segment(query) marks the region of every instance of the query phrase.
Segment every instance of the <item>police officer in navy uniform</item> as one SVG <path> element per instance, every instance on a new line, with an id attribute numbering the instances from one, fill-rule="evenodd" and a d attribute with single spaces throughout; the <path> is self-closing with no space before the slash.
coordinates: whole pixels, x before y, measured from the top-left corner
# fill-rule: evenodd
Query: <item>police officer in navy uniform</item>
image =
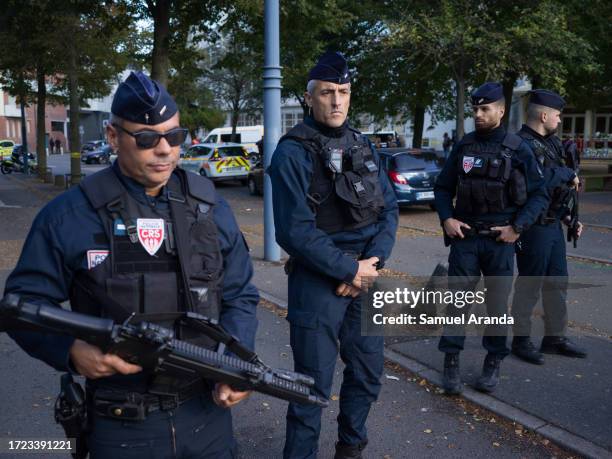
<path id="1" fill-rule="evenodd" d="M 360 336 L 361 291 L 367 280 L 375 277 L 390 255 L 394 242 L 398 217 L 396 198 L 381 166 L 379 157 L 367 138 L 349 126 L 347 119 L 351 88 L 349 71 L 346 60 L 340 53 L 327 51 L 309 73 L 305 99 L 311 114 L 281 138 L 268 171 L 272 182 L 276 240 L 290 256 L 288 264 L 288 321 L 296 371 L 310 375 L 315 379 L 315 393 L 329 398 L 338 351 L 346 366 L 340 393 L 336 458 L 359 458 L 367 443 L 366 420 L 372 403 L 376 400 L 381 387 L 379 379 L 383 369 L 383 337 Z M 321 425 L 321 408 L 291 403 L 288 410 L 284 458 L 316 458 Z"/>
<path id="2" fill-rule="evenodd" d="M 531 91 L 527 111 L 527 122 L 518 133 L 531 147 L 540 166 L 544 172 L 547 187 L 551 200 L 549 207 L 540 215 L 534 225 L 521 236 L 516 248 L 517 265 L 519 276 L 516 282 L 512 308 L 514 318 L 512 352 L 521 359 L 534 364 L 544 364 L 544 358 L 541 352 L 559 354 L 572 357 L 586 357 L 586 352 L 565 336 L 567 321 L 567 305 L 566 301 L 568 272 L 566 256 L 566 242 L 561 223 L 567 215 L 567 202 L 571 197 L 570 189 L 578 187 L 579 181 L 576 170 L 566 166 L 564 148 L 556 133 L 565 101 L 561 96 L 549 90 L 538 89 Z M 544 313 L 545 334 L 539 352 L 530 340 L 532 311 L 541 294 Z M 583 229 L 579 222 L 577 232 L 579 237 Z"/>
<path id="3" fill-rule="evenodd" d="M 501 122 L 505 108 L 502 86 L 494 81 L 482 85 L 471 95 L 476 131 L 468 134 L 455 145 L 435 184 L 435 204 L 450 248 L 449 261 L 449 285 L 456 290 L 473 291 L 482 273 L 485 279 L 487 313 L 489 317 L 500 317 L 507 312 L 507 303 L 511 288 L 514 265 L 514 242 L 532 224 L 548 203 L 543 178 L 530 148 L 520 137 L 506 132 Z M 501 360 L 510 352 L 507 346 L 507 326 L 499 325 L 487 327 L 481 343 L 487 351 L 482 373 L 476 384 L 478 390 L 491 393 L 497 385 Z M 439 350 L 445 353 L 443 380 L 443 386 L 447 394 L 459 394 L 462 390 L 459 368 L 459 354 L 463 349 L 465 338 L 464 326 L 446 326 L 439 342 Z M 447 309 L 450 316 L 461 315 L 463 310 L 452 305 Z"/>
<path id="4" fill-rule="evenodd" d="M 96 173 L 46 205 L 35 219 L 16 267 L 7 280 L 5 293 L 17 293 L 43 303 L 57 306 L 69 299 L 73 310 L 120 320 L 130 315 L 171 326 L 182 311 L 191 310 L 219 320 L 222 325 L 249 347 L 254 347 L 258 293 L 250 282 L 253 270 L 246 245 L 229 206 L 215 191 L 208 179 L 176 169 L 180 147 L 188 131 L 180 126 L 177 106 L 164 87 L 140 72 L 135 72 L 119 85 L 113 99 L 111 122 L 107 128 L 108 141 L 119 157 L 112 166 Z M 233 439 L 230 407 L 249 395 L 224 384 L 215 384 L 196 377 L 178 379 L 153 374 L 84 342 L 70 337 L 14 331 L 11 335 L 26 352 L 57 369 L 85 376 L 89 403 L 90 430 L 86 439 L 92 458 L 133 457 L 234 457 L 235 443 Z M 176 326 L 175 330 L 179 338 L 210 348 L 214 343 L 194 331 Z"/>

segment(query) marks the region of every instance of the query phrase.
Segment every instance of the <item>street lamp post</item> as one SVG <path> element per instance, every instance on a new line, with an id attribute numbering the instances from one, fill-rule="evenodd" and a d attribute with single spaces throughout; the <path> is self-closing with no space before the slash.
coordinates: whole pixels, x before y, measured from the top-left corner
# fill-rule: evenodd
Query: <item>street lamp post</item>
<path id="1" fill-rule="evenodd" d="M 281 95 L 281 79 L 279 31 L 279 0 L 265 0 L 265 50 L 263 78 L 264 84 L 264 170 L 270 165 L 271 159 L 281 134 L 281 111 L 280 107 Z M 275 241 L 275 236 L 272 201 L 272 188 L 269 176 L 264 173 L 264 259 L 268 261 L 280 261 L 280 248 Z"/>

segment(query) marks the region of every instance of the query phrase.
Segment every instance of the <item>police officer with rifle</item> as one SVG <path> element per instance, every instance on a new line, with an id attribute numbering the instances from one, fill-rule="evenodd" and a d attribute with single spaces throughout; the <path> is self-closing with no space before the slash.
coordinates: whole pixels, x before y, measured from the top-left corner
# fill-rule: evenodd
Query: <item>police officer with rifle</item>
<path id="1" fill-rule="evenodd" d="M 549 206 L 538 218 L 533 226 L 522 235 L 517 245 L 516 253 L 519 276 L 516 281 L 512 309 L 514 319 L 512 353 L 525 361 L 536 364 L 544 364 L 544 353 L 551 353 L 574 357 L 586 357 L 586 352 L 565 336 L 567 321 L 567 282 L 568 272 L 566 256 L 566 240 L 563 233 L 562 222 L 568 225 L 567 240 L 575 243 L 582 233 L 582 225 L 578 220 L 578 160 L 574 142 L 563 146 L 560 139 L 555 135 L 565 103 L 562 97 L 551 91 L 543 89 L 531 90 L 527 112 L 527 122 L 517 134 L 531 146 L 539 165 L 544 172 L 547 187 L 551 200 Z M 541 295 L 544 312 L 545 335 L 538 351 L 530 340 L 532 312 Z"/>
<path id="2" fill-rule="evenodd" d="M 444 230 L 446 242 L 450 247 L 448 275 L 451 289 L 473 291 L 483 273 L 485 281 L 487 314 L 491 317 L 500 317 L 507 312 L 507 302 L 511 290 L 514 264 L 514 243 L 545 208 L 548 202 L 543 179 L 530 147 L 519 137 L 506 131 L 501 123 L 505 108 L 502 86 L 494 81 L 482 85 L 471 95 L 476 131 L 468 134 L 455 145 L 435 184 L 435 204 Z M 507 345 L 507 327 L 503 325 L 489 325 L 481 341 L 487 351 L 481 376 L 476 383 L 476 389 L 485 392 L 493 392 L 499 380 L 500 363 L 509 352 Z M 465 338 L 465 324 L 446 326 L 439 342 L 439 350 L 445 354 L 443 378 L 443 386 L 447 394 L 459 394 L 462 390 L 459 368 L 459 354 L 463 349 Z M 446 314 L 466 321 L 466 316 L 461 308 L 450 305 Z"/>
<path id="3" fill-rule="evenodd" d="M 119 157 L 112 166 L 99 171 L 46 205 L 35 219 L 18 263 L 6 282 L 5 294 L 15 293 L 37 304 L 55 307 L 69 299 L 73 311 L 110 319 L 119 324 L 129 316 L 133 322 L 147 321 L 173 330 L 178 339 L 206 348 L 216 348 L 216 342 L 178 319 L 190 311 L 216 320 L 251 350 L 254 346 L 258 293 L 250 282 L 253 272 L 248 250 L 229 207 L 207 179 L 178 169 L 179 149 L 188 131 L 181 127 L 177 105 L 162 85 L 140 72 L 134 72 L 116 89 L 106 136 Z M 92 458 L 160 456 L 233 458 L 235 447 L 230 408 L 248 395 L 248 391 L 237 390 L 225 382 L 213 383 L 197 374 L 181 377 L 152 371 L 75 337 L 36 331 L 14 331 L 9 334 L 27 352 L 58 370 L 86 376 L 87 444 Z M 195 433 L 198 426 L 206 424 L 206 432 Z"/>

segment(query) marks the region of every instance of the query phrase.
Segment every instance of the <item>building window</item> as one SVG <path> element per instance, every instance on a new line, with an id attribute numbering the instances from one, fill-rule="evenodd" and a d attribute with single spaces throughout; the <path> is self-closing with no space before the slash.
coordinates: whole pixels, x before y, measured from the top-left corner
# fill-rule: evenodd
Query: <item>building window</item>
<path id="1" fill-rule="evenodd" d="M 575 137 L 579 136 L 584 137 L 585 119 L 585 115 L 562 115 L 562 137 Z"/>
<path id="2" fill-rule="evenodd" d="M 286 112 L 282 114 L 283 128 L 283 133 L 286 133 L 297 124 L 303 120 L 303 111 L 297 112 Z"/>
<path id="3" fill-rule="evenodd" d="M 594 132 L 595 137 L 608 137 L 612 132 L 612 114 L 597 114 L 595 124 L 595 134 Z"/>
<path id="4" fill-rule="evenodd" d="M 262 124 L 262 115 L 260 114 L 249 114 L 241 113 L 239 116 L 238 122 L 237 126 L 251 126 L 258 125 Z"/>
<path id="5" fill-rule="evenodd" d="M 64 123 L 62 122 L 56 121 L 52 121 L 51 124 L 51 131 L 54 132 L 59 132 L 63 134 L 64 132 Z"/>

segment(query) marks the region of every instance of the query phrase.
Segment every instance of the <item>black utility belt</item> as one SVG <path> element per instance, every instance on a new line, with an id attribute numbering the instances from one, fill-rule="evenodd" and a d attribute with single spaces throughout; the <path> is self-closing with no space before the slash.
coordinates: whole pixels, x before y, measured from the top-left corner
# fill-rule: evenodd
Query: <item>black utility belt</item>
<path id="1" fill-rule="evenodd" d="M 462 231 L 465 237 L 474 237 L 479 236 L 484 237 L 497 238 L 500 234 L 500 230 L 493 230 L 490 228 L 497 227 L 506 226 L 512 224 L 508 221 L 504 221 L 500 222 L 466 222 L 470 227 L 469 229 L 465 228 L 462 228 Z"/>
<path id="2" fill-rule="evenodd" d="M 186 402 L 204 393 L 205 385 L 202 380 L 197 383 L 192 384 L 176 393 L 154 393 L 150 392 L 144 393 L 123 391 L 112 389 L 96 389 L 92 398 L 92 406 L 94 413 L 100 416 L 119 420 L 138 421 L 144 421 L 149 414 L 159 410 L 166 411 L 175 409 Z"/>
<path id="3" fill-rule="evenodd" d="M 543 225 L 547 226 L 548 225 L 552 225 L 560 221 L 558 218 L 554 217 L 546 216 L 542 215 L 538 218 L 537 222 L 539 225 Z"/>
<path id="4" fill-rule="evenodd" d="M 294 258 L 290 256 L 284 265 L 284 271 L 287 276 L 295 269 L 295 265 L 300 263 Z M 354 260 L 358 261 L 362 259 L 362 253 L 354 251 L 349 251 L 343 250 L 344 255 L 348 256 Z"/>

